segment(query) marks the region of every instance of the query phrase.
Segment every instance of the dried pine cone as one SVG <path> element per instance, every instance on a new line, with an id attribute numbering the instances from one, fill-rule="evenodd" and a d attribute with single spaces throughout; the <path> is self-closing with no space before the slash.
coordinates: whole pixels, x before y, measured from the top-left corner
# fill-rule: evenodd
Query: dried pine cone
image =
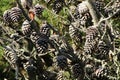
<path id="1" fill-rule="evenodd" d="M 56 58 L 55 62 L 56 66 L 60 68 L 61 69 L 65 69 L 67 66 L 67 58 L 63 55 L 58 55 Z"/>
<path id="2" fill-rule="evenodd" d="M 81 14 L 79 14 L 79 12 L 76 7 L 74 14 L 73 14 L 75 19 L 80 19 L 81 18 Z"/>
<path id="3" fill-rule="evenodd" d="M 17 7 L 13 7 L 10 11 L 10 16 L 12 21 L 14 22 L 18 22 L 21 18 L 21 13 L 22 15 L 21 9 Z"/>
<path id="4" fill-rule="evenodd" d="M 40 38 L 39 34 L 38 34 L 34 31 L 33 31 L 30 37 L 31 41 L 35 44 L 38 39 Z"/>
<path id="5" fill-rule="evenodd" d="M 92 18 L 89 12 L 89 9 L 84 1 L 82 3 L 78 4 L 76 9 L 75 10 L 73 15 L 75 19 L 79 21 L 80 22 L 80 26 L 82 26 L 87 27 L 92 25 L 93 23 L 92 22 Z M 71 20 L 72 22 L 72 19 Z"/>
<path id="6" fill-rule="evenodd" d="M 48 49 L 48 44 L 47 40 L 43 39 L 45 38 L 41 38 L 37 40 L 35 44 L 37 52 L 38 53 L 40 53 L 37 55 L 45 53 Z"/>
<path id="7" fill-rule="evenodd" d="M 43 10 L 44 10 L 43 6 L 42 6 L 38 4 L 36 4 L 34 8 L 35 8 L 35 12 L 37 16 L 42 15 Z"/>
<path id="8" fill-rule="evenodd" d="M 120 9 L 120 1 L 118 0 L 114 3 L 114 9 L 115 7 L 116 11 Z"/>
<path id="9" fill-rule="evenodd" d="M 40 32 L 48 37 L 50 37 L 50 31 L 51 25 L 46 22 L 44 23 L 43 23 L 40 29 Z"/>
<path id="10" fill-rule="evenodd" d="M 11 52 L 6 50 L 4 54 L 5 59 L 7 60 L 7 59 L 10 60 L 10 64 L 11 66 L 15 68 L 16 58 L 15 60 L 14 53 Z M 9 61 L 8 61 L 8 62 L 9 62 Z"/>
<path id="11" fill-rule="evenodd" d="M 86 55 L 91 54 L 96 50 L 96 46 L 97 42 L 94 40 L 93 40 L 90 42 L 86 41 L 84 47 L 85 54 L 88 54 Z"/>
<path id="12" fill-rule="evenodd" d="M 35 79 L 36 77 L 35 78 L 36 74 L 36 70 L 37 68 L 33 65 L 34 63 L 35 62 L 31 59 L 29 60 L 25 63 L 23 65 L 24 69 L 26 70 L 29 77 L 29 79 Z"/>
<path id="13" fill-rule="evenodd" d="M 120 10 L 120 1 L 118 0 L 114 2 L 113 5 L 108 6 L 105 10 L 106 15 L 109 16 L 113 15 L 115 13 Z M 120 12 L 116 13 L 118 14 L 115 14 L 114 18 L 115 16 L 115 18 L 119 16 Z"/>
<path id="14" fill-rule="evenodd" d="M 81 20 L 80 21 L 80 24 L 83 26 L 87 26 L 85 27 L 92 25 L 92 18 L 89 12 L 89 9 L 84 1 L 78 5 L 76 9 L 76 11 L 75 15 L 76 13 L 75 17 L 75 19 L 77 15 L 77 19 Z"/>
<path id="15" fill-rule="evenodd" d="M 87 76 L 88 74 L 90 78 L 92 78 L 92 74 L 94 71 L 94 66 L 90 64 L 86 64 L 85 67 L 85 71 L 87 74 Z"/>
<path id="16" fill-rule="evenodd" d="M 3 14 L 3 19 L 6 24 L 10 24 L 12 20 L 11 19 L 10 14 L 10 10 L 6 10 Z"/>
<path id="17" fill-rule="evenodd" d="M 99 41 L 97 48 L 98 46 L 98 52 L 96 54 L 97 58 L 100 59 L 108 59 L 109 57 L 109 47 L 106 43 L 105 45 L 105 42 L 101 41 Z"/>
<path id="18" fill-rule="evenodd" d="M 98 79 L 103 79 L 101 80 L 105 79 L 103 80 L 107 79 L 108 80 L 107 76 L 108 74 L 108 69 L 107 68 L 99 67 L 99 68 L 95 70 L 94 74 L 94 78 L 95 77 Z"/>
<path id="19" fill-rule="evenodd" d="M 82 42 L 82 37 L 78 29 L 75 28 L 74 24 L 69 26 L 69 31 L 70 37 L 78 42 Z"/>
<path id="20" fill-rule="evenodd" d="M 77 9 L 80 15 L 81 14 L 88 13 L 89 11 L 89 9 L 84 1 L 83 2 L 77 5 Z"/>
<path id="21" fill-rule="evenodd" d="M 83 66 L 82 66 L 78 63 L 77 63 L 73 65 L 72 68 L 72 72 L 74 77 L 80 80 L 83 80 L 84 76 L 84 71 Z"/>
<path id="22" fill-rule="evenodd" d="M 93 27 L 89 27 L 88 29 L 87 27 L 86 36 L 86 41 L 84 46 L 84 50 L 86 54 L 90 54 L 94 52 L 96 49 L 97 40 L 98 36 L 98 32 L 97 28 Z"/>
<path id="23" fill-rule="evenodd" d="M 93 26 L 92 26 L 88 28 L 87 27 L 86 36 L 86 41 L 91 42 L 91 41 L 96 39 L 98 36 L 98 29 Z"/>
<path id="24" fill-rule="evenodd" d="M 65 80 L 63 74 L 64 72 L 63 71 L 59 71 L 58 76 L 57 74 L 56 80 Z"/>
<path id="25" fill-rule="evenodd" d="M 82 16 L 81 14 L 80 23 L 81 25 L 87 27 L 92 25 L 93 23 L 92 22 L 92 18 L 89 12 L 86 13 L 85 12 Z"/>
<path id="26" fill-rule="evenodd" d="M 52 66 L 53 62 L 52 56 L 48 54 L 45 55 L 40 57 L 44 60 L 46 66 L 48 66 L 46 67 Z"/>
<path id="27" fill-rule="evenodd" d="M 62 10 L 64 2 L 64 0 L 55 0 L 53 4 L 53 12 L 57 13 L 56 14 L 60 12 Z"/>
<path id="28" fill-rule="evenodd" d="M 2 27 L 2 25 L 0 25 L 0 38 L 2 36 L 4 31 Z"/>
<path id="29" fill-rule="evenodd" d="M 22 31 L 24 35 L 30 35 L 32 31 L 31 32 L 31 27 L 29 21 L 27 20 L 25 20 L 22 25 Z"/>
<path id="30" fill-rule="evenodd" d="M 101 12 L 105 11 L 104 10 L 105 3 L 102 1 L 95 1 L 94 4 L 97 10 Z"/>
<path id="31" fill-rule="evenodd" d="M 113 6 L 114 11 L 113 9 L 114 13 L 118 11 L 119 11 L 115 16 L 118 17 L 120 15 L 120 11 L 119 12 L 120 9 L 120 1 L 119 0 L 115 2 Z"/>
<path id="32" fill-rule="evenodd" d="M 18 59 L 18 58 L 17 54 L 12 52 L 13 51 L 10 51 L 6 49 L 5 48 L 4 58 L 5 58 L 14 70 L 16 67 L 16 62 L 21 60 Z M 11 49 L 11 47 L 9 46 L 6 47 L 9 49 Z M 19 63 L 18 62 L 18 64 L 19 64 Z"/>

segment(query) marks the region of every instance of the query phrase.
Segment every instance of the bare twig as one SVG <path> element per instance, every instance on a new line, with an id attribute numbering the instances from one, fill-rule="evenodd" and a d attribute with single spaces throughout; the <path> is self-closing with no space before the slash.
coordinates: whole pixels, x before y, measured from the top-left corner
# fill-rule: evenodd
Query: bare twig
<path id="1" fill-rule="evenodd" d="M 66 8 L 70 15 L 74 21 L 77 21 L 73 15 L 72 14 L 72 13 L 68 7 Z"/>
<path id="2" fill-rule="evenodd" d="M 112 0 L 104 7 L 105 9 L 112 4 L 115 0 Z"/>
<path id="3" fill-rule="evenodd" d="M 100 27 L 98 26 L 103 22 L 108 20 L 115 16 L 116 14 L 120 12 L 120 10 L 119 10 L 112 15 L 106 18 L 104 18 L 104 17 L 100 19 L 100 20 L 96 25 L 96 27 Z"/>
<path id="4" fill-rule="evenodd" d="M 45 6 L 43 7 L 51 13 L 55 15 L 55 16 L 64 20 L 67 20 L 65 18 L 53 12 L 46 7 Z"/>
<path id="5" fill-rule="evenodd" d="M 105 37 L 106 32 L 109 34 L 110 40 L 111 41 L 113 42 L 114 38 L 112 32 L 111 33 L 112 26 L 108 20 L 115 16 L 116 14 L 120 12 L 120 10 L 119 10 L 112 15 L 106 18 L 105 19 L 103 15 L 101 16 L 103 16 L 100 20 L 97 25 L 94 26 L 99 27 L 101 23 L 105 21 L 107 25 L 106 29 L 104 33 L 101 38 L 103 39 L 104 35 Z"/>
<path id="6" fill-rule="evenodd" d="M 85 59 L 89 59 L 93 61 L 101 63 L 105 61 L 103 60 L 102 60 L 95 58 L 90 55 L 85 55 L 85 53 L 83 53 L 83 55 Z"/>
<path id="7" fill-rule="evenodd" d="M 87 6 L 88 7 L 93 20 L 94 25 L 96 25 L 97 24 L 99 20 L 100 14 L 95 7 L 92 1 L 93 0 L 86 0 L 85 2 Z"/>
<path id="8" fill-rule="evenodd" d="M 11 43 L 13 41 L 3 38 L 4 37 L 0 37 L 0 40 Z"/>

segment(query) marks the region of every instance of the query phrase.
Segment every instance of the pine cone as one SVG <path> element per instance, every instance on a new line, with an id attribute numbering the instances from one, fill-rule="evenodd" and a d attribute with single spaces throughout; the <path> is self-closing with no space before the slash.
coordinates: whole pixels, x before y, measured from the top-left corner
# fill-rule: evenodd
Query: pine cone
<path id="1" fill-rule="evenodd" d="M 96 39 L 98 36 L 98 29 L 94 27 L 90 26 L 92 27 L 87 28 L 86 35 L 86 41 L 91 42 L 91 41 Z"/>
<path id="2" fill-rule="evenodd" d="M 53 12 L 57 14 L 62 10 L 64 2 L 64 0 L 55 0 L 53 4 Z"/>
<path id="3" fill-rule="evenodd" d="M 106 42 L 100 41 L 99 40 L 98 47 L 98 53 L 97 51 L 96 56 L 98 59 L 103 59 L 101 60 L 105 59 L 108 59 L 109 57 L 109 46 L 106 46 L 108 45 L 104 43 Z"/>
<path id="4" fill-rule="evenodd" d="M 42 38 L 41 38 L 37 40 L 35 44 L 37 52 L 37 53 L 41 54 L 45 53 L 48 49 L 48 44 L 46 40 Z"/>
<path id="5" fill-rule="evenodd" d="M 32 59 L 28 60 L 25 64 L 23 64 L 24 69 L 26 70 L 30 80 L 37 78 L 35 77 L 36 75 L 36 69 L 37 69 L 34 65 L 34 61 Z"/>
<path id="6" fill-rule="evenodd" d="M 79 79 L 82 80 L 83 80 L 84 76 L 84 71 L 83 66 L 82 66 L 78 63 L 77 63 L 73 65 L 72 68 L 72 72 L 74 77 Z"/>
<path id="7" fill-rule="evenodd" d="M 74 14 L 73 14 L 75 19 L 80 19 L 82 15 L 78 13 L 80 12 L 76 9 L 78 8 L 76 8 Z"/>
<path id="8" fill-rule="evenodd" d="M 120 4 L 119 0 L 117 2 L 116 0 L 113 4 L 113 5 L 108 6 L 105 10 L 106 15 L 109 16 L 113 15 L 115 13 L 120 10 Z M 114 18 L 118 17 L 120 13 L 119 11 L 117 14 L 115 14 Z"/>
<path id="9" fill-rule="evenodd" d="M 3 19 L 6 24 L 10 24 L 12 21 L 10 15 L 10 10 L 6 10 L 3 14 Z"/>
<path id="10" fill-rule="evenodd" d="M 32 31 L 31 32 L 31 27 L 29 26 L 31 26 L 29 22 L 30 21 L 25 20 L 22 25 L 22 31 L 24 35 L 30 35 Z"/>
<path id="11" fill-rule="evenodd" d="M 94 73 L 97 78 L 99 79 L 103 79 L 107 78 L 108 72 L 107 68 L 99 67 L 100 68 L 96 69 Z"/>
<path id="12" fill-rule="evenodd" d="M 43 23 L 40 29 L 40 32 L 48 37 L 50 37 L 50 27 L 51 25 L 46 22 L 44 23 Z"/>
<path id="13" fill-rule="evenodd" d="M 67 58 L 63 55 L 58 55 L 56 58 L 55 62 L 56 66 L 60 68 L 61 69 L 65 69 L 67 66 Z"/>
<path id="14" fill-rule="evenodd" d="M 2 36 L 4 31 L 2 27 L 2 25 L 0 25 L 0 38 Z"/>
<path id="15" fill-rule="evenodd" d="M 31 41 L 35 44 L 38 39 L 40 38 L 39 33 L 38 35 L 35 31 L 33 32 L 32 32 L 30 37 Z"/>
<path id="16" fill-rule="evenodd" d="M 63 75 L 63 71 L 59 71 L 58 76 L 57 74 L 56 80 L 65 80 Z"/>
<path id="17" fill-rule="evenodd" d="M 92 18 L 89 12 L 89 9 L 84 1 L 82 3 L 78 4 L 76 9 L 75 10 L 74 14 L 73 14 L 75 19 L 76 19 L 80 22 L 80 26 L 84 26 L 87 27 L 92 25 L 93 23 L 92 22 Z"/>
<path id="18" fill-rule="evenodd" d="M 96 48 L 96 46 L 97 42 L 94 40 L 93 40 L 90 42 L 86 41 L 84 47 L 85 54 L 86 54 L 89 55 L 87 54 L 94 55 L 91 53 L 95 52 Z"/>
<path id="19" fill-rule="evenodd" d="M 38 4 L 36 4 L 34 8 L 35 8 L 35 12 L 37 16 L 42 15 L 43 10 L 44 10 L 43 6 L 42 6 Z"/>
<path id="20" fill-rule="evenodd" d="M 97 40 L 98 36 L 98 32 L 97 28 L 93 27 L 89 27 L 88 29 L 87 27 L 86 36 L 86 41 L 84 46 L 84 50 L 86 54 L 92 54 L 96 49 Z"/>
<path id="21" fill-rule="evenodd" d="M 71 38 L 72 39 L 76 41 L 77 43 L 81 43 L 82 41 L 82 37 L 78 29 L 74 27 L 76 26 L 73 24 L 69 26 L 69 34 Z"/>
<path id="22" fill-rule="evenodd" d="M 120 9 L 120 1 L 119 0 L 115 2 L 112 7 L 113 7 L 114 10 L 113 11 L 114 13 L 118 11 L 119 11 L 115 16 L 116 17 L 118 17 L 120 15 L 120 11 L 119 12 Z"/>
<path id="23" fill-rule="evenodd" d="M 10 11 L 10 16 L 12 21 L 14 22 L 18 22 L 21 18 L 21 13 L 22 15 L 21 9 L 17 7 L 13 7 Z"/>
<path id="24" fill-rule="evenodd" d="M 23 65 L 23 66 L 26 71 L 29 66 L 34 66 L 35 63 L 33 59 L 31 58 L 24 64 Z"/>
<path id="25" fill-rule="evenodd" d="M 13 69 L 17 68 L 16 67 L 16 63 L 18 63 L 20 66 L 20 61 L 22 61 L 18 58 L 18 54 L 14 53 L 13 52 L 6 49 L 5 48 L 4 55 L 5 60 L 6 59 Z M 5 46 L 9 49 L 10 48 L 11 50 L 11 46 Z"/>
<path id="26" fill-rule="evenodd" d="M 96 8 L 99 12 L 103 12 L 104 11 L 104 7 L 105 5 L 104 1 L 95 1 L 94 4 Z"/>
<path id="27" fill-rule="evenodd" d="M 81 25 L 87 27 L 92 25 L 93 23 L 92 22 L 92 18 L 89 12 L 86 13 L 85 12 L 82 16 L 81 14 L 80 23 Z"/>
<path id="28" fill-rule="evenodd" d="M 94 66 L 90 64 L 87 64 L 85 67 L 85 71 L 87 74 L 87 76 L 88 74 L 91 79 L 92 77 L 92 75 L 94 71 Z"/>
<path id="29" fill-rule="evenodd" d="M 84 1 L 83 2 L 77 5 L 77 9 L 79 13 L 80 15 L 81 13 L 81 15 L 89 12 L 89 9 Z"/>
<path id="30" fill-rule="evenodd" d="M 114 3 L 114 6 L 113 6 L 116 10 L 116 11 L 120 9 L 120 1 L 118 0 Z"/>
<path id="31" fill-rule="evenodd" d="M 44 60 L 46 66 L 48 67 L 52 66 L 53 62 L 52 56 L 48 54 L 45 55 L 40 57 Z"/>
<path id="32" fill-rule="evenodd" d="M 6 50 L 4 54 L 4 56 L 6 60 L 10 60 L 10 62 L 8 61 L 13 68 L 15 68 L 16 58 L 15 60 L 14 53 L 11 52 Z"/>

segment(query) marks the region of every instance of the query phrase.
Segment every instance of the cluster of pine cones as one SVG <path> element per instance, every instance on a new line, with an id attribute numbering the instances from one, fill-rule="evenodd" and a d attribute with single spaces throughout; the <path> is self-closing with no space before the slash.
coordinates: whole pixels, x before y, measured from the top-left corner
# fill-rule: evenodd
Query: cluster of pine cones
<path id="1" fill-rule="evenodd" d="M 42 24 L 38 23 L 35 19 L 35 17 L 37 17 L 42 16 L 42 12 L 46 9 L 44 7 L 39 4 L 33 5 L 32 0 L 21 0 L 21 4 L 18 6 L 5 11 L 3 15 L 4 24 L 10 30 L 4 30 L 7 31 L 14 31 L 10 34 L 6 32 L 7 36 L 9 36 L 10 42 L 5 42 L 6 46 L 5 47 L 3 56 L 7 61 L 9 63 L 13 70 L 18 71 L 18 78 L 21 77 L 25 79 L 26 80 L 76 80 L 74 79 L 81 80 L 109 80 L 111 73 L 111 68 L 107 62 L 113 62 L 113 56 L 111 53 L 113 47 L 112 46 L 112 41 L 114 37 L 114 35 L 113 34 L 108 37 L 109 33 L 105 31 L 109 30 L 106 22 L 102 22 L 99 26 L 94 25 L 93 18 L 91 14 L 90 9 L 85 0 L 78 2 L 77 6 L 74 6 L 74 10 L 70 16 L 68 20 L 70 21 L 70 25 L 68 27 L 68 32 L 71 42 L 67 40 L 65 35 L 61 35 L 60 32 L 55 29 L 51 24 L 46 21 L 42 21 Z M 95 0 L 91 2 L 93 3 L 93 9 L 103 16 L 110 16 L 112 15 L 119 10 L 120 6 L 120 1 L 115 0 L 112 6 L 105 7 L 105 2 L 102 0 Z M 63 7 L 67 7 L 72 4 L 73 0 L 70 0 L 69 5 L 65 5 L 67 4 L 65 0 L 45 0 L 46 4 L 51 4 L 52 2 L 52 9 L 53 13 L 58 15 L 59 13 L 63 8 Z M 25 13 L 29 14 L 26 17 Z M 22 7 L 20 7 L 21 5 L 22 3 Z"/>

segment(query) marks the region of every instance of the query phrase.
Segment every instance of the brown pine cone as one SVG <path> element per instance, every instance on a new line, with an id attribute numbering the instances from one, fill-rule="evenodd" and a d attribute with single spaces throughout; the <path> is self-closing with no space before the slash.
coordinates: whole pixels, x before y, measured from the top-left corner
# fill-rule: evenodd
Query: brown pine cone
<path id="1" fill-rule="evenodd" d="M 32 31 L 30 26 L 31 26 L 29 22 L 30 21 L 25 20 L 22 25 L 22 31 L 24 35 L 30 35 Z"/>
<path id="2" fill-rule="evenodd" d="M 35 12 L 37 16 L 41 16 L 44 9 L 43 6 L 42 6 L 38 4 L 36 4 L 34 8 L 35 10 Z"/>
<path id="3" fill-rule="evenodd" d="M 80 80 L 83 80 L 84 78 L 84 73 L 85 75 L 84 71 L 83 66 L 82 66 L 78 63 L 77 63 L 73 65 L 72 68 L 72 72 L 74 77 Z"/>
<path id="4" fill-rule="evenodd" d="M 10 10 L 6 10 L 3 14 L 3 19 L 6 24 L 10 24 L 12 21 L 10 15 Z"/>
<path id="5" fill-rule="evenodd" d="M 18 22 L 21 18 L 22 13 L 21 9 L 17 7 L 13 7 L 10 11 L 10 16 L 12 21 L 14 22 Z"/>

